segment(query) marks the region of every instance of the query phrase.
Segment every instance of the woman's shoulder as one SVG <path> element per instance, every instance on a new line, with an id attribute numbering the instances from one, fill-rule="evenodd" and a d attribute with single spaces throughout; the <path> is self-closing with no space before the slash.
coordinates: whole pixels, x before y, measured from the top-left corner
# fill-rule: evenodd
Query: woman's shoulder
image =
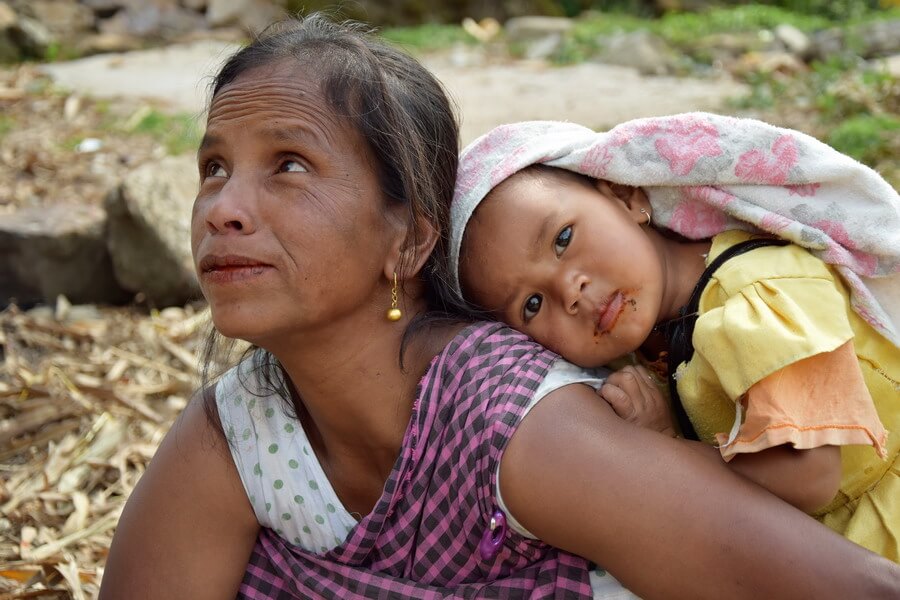
<path id="1" fill-rule="evenodd" d="M 446 346 L 439 356 L 457 368 L 476 368 L 490 365 L 511 368 L 524 368 L 537 363 L 547 369 L 558 356 L 524 334 L 500 322 L 477 321 L 461 329 Z"/>
<path id="2" fill-rule="evenodd" d="M 521 333 L 501 323 L 478 321 L 463 327 L 434 359 L 420 384 L 420 397 L 433 399 L 436 405 L 452 407 L 452 412 L 460 415 L 473 411 L 479 412 L 491 407 L 498 408 L 508 405 L 516 411 L 527 403 L 546 376 L 557 356 Z"/>

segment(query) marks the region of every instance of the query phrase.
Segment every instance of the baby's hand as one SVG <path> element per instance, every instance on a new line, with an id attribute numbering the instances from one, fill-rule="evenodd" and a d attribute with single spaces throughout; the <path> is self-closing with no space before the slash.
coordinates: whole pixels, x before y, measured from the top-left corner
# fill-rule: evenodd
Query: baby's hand
<path id="1" fill-rule="evenodd" d="M 671 412 L 667 403 L 649 372 L 641 366 L 627 366 L 608 377 L 603 386 L 598 390 L 598 394 L 607 401 L 619 417 L 638 426 L 654 430 L 675 437 L 675 432 Z"/>

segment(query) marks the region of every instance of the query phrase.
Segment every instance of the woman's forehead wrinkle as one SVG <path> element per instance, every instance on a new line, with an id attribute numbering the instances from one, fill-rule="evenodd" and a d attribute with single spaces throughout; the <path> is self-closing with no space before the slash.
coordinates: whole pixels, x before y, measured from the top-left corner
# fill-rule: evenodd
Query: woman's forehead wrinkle
<path id="1" fill-rule="evenodd" d="M 254 98 L 249 95 L 234 95 L 217 101 L 209 117 L 210 129 L 214 130 L 217 122 L 239 121 L 253 119 L 257 119 L 266 126 L 258 131 L 263 134 L 271 136 L 278 141 L 287 142 L 298 142 L 308 145 L 334 147 L 341 146 L 339 132 L 347 132 L 347 125 L 340 123 L 326 106 L 307 95 L 302 97 L 288 96 L 267 90 L 259 92 L 253 92 Z"/>

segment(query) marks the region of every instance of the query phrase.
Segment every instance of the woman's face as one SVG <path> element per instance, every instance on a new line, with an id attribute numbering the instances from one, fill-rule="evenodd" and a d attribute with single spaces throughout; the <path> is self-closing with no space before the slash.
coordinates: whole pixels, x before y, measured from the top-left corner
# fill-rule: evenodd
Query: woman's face
<path id="1" fill-rule="evenodd" d="M 385 259 L 399 235 L 395 220 L 389 219 L 364 139 L 331 110 L 320 91 L 318 81 L 288 60 L 248 71 L 220 90 L 211 103 L 205 136 L 198 154 L 201 183 L 192 214 L 192 250 L 201 288 L 210 305 L 214 324 L 223 335 L 244 339 L 265 347 L 274 340 L 333 326 L 346 325 L 381 317 L 389 299 L 376 297 L 376 288 L 385 281 Z"/>
<path id="2" fill-rule="evenodd" d="M 657 320 L 663 296 L 663 265 L 658 251 L 640 226 L 648 218 L 639 209 L 650 207 L 642 191 L 636 190 L 634 200 L 627 203 L 617 199 L 602 181 L 595 188 L 587 184 L 519 174 L 497 187 L 475 212 L 466 229 L 461 275 L 469 299 L 570 361 L 583 366 L 600 366 L 641 346 Z"/>

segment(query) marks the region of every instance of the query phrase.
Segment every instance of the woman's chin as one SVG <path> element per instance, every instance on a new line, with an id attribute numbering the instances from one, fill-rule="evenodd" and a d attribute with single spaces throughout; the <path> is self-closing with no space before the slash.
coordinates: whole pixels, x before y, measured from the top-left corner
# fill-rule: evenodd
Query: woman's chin
<path id="1" fill-rule="evenodd" d="M 212 310 L 212 321 L 214 326 L 218 333 L 225 337 L 242 340 L 255 345 L 260 345 L 259 343 L 264 337 L 261 326 L 258 320 L 246 315 L 235 314 L 228 311 L 220 311 Z"/>

